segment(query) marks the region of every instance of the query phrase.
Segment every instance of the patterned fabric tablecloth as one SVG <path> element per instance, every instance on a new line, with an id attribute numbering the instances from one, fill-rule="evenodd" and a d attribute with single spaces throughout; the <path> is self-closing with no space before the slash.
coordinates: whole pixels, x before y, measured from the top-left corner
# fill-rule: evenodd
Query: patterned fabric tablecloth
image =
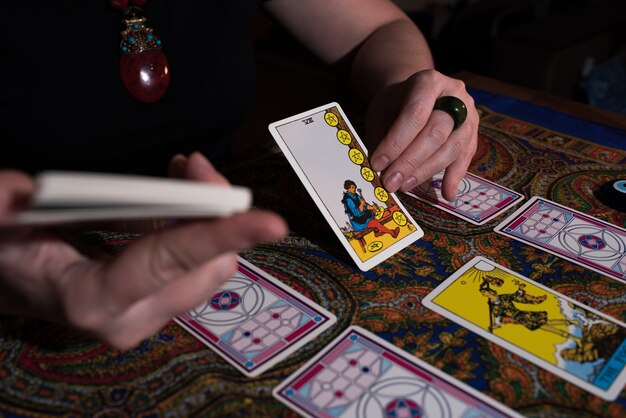
<path id="1" fill-rule="evenodd" d="M 333 312 L 339 319 L 334 327 L 259 378 L 246 378 L 172 321 L 156 335 L 129 352 L 119 352 L 63 328 L 40 321 L 0 316 L 0 417 L 97 416 L 177 417 L 196 416 L 210 417 L 297 416 L 272 398 L 270 390 L 351 324 L 358 324 L 529 417 L 626 417 L 626 392 L 612 403 L 597 398 L 423 307 L 420 300 L 469 259 L 479 254 L 622 321 L 626 320 L 626 285 L 599 274 L 493 232 L 493 227 L 505 217 L 477 227 L 405 195 L 400 198 L 426 233 L 424 238 L 365 274 L 356 269 L 284 157 L 279 152 L 250 155 L 245 161 L 225 167 L 231 182 L 253 187 L 256 205 L 274 210 L 285 216 L 292 230 L 288 238 L 278 243 L 261 245 L 243 254 L 245 258 Z M 604 131 L 569 132 L 579 122 L 559 113 L 560 128 L 495 111 L 498 106 L 488 107 L 490 96 L 475 90 L 481 116 L 479 148 L 469 171 L 529 196 L 539 195 L 621 226 L 626 226 L 626 214 L 605 207 L 592 194 L 604 182 L 626 176 L 626 133 L 611 130 L 608 142 L 602 140 Z M 95 232 L 83 234 L 81 238 L 113 252 L 121 250 L 138 235 Z M 621 134 L 623 149 L 617 148 Z"/>

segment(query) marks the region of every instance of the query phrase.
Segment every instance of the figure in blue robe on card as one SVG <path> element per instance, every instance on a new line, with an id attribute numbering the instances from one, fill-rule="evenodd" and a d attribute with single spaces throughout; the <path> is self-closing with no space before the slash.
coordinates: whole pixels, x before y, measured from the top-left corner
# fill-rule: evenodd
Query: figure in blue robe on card
<path id="1" fill-rule="evenodd" d="M 344 207 L 345 213 L 347 214 L 352 231 L 345 231 L 350 233 L 351 238 L 358 240 L 364 252 L 366 251 L 365 236 L 373 231 L 374 237 L 381 237 L 388 233 L 394 240 L 398 235 L 400 230 L 399 226 L 392 230 L 388 228 L 378 219 L 376 215 L 382 208 L 375 204 L 368 204 L 363 197 L 360 189 L 357 189 L 356 182 L 347 179 L 344 183 L 344 188 L 343 197 L 341 201 Z M 372 246 L 371 244 L 366 247 L 370 250 L 374 250 L 382 248 L 382 246 Z"/>

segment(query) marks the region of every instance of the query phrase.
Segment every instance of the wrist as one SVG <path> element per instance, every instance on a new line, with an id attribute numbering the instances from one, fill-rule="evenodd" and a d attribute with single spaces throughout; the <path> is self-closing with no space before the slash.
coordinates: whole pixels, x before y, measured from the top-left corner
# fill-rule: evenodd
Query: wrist
<path id="1" fill-rule="evenodd" d="M 412 21 L 407 18 L 394 21 L 380 28 L 371 35 L 360 47 L 354 58 L 351 69 L 351 80 L 356 89 L 369 101 L 385 88 L 405 81 L 417 72 L 434 68 L 434 64 L 430 50 L 426 41 L 422 34 Z"/>

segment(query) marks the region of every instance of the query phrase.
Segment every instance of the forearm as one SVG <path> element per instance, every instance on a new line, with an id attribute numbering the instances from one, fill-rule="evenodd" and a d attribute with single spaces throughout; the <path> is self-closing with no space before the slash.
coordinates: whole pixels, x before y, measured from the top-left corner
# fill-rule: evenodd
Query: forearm
<path id="1" fill-rule="evenodd" d="M 368 100 L 374 97 L 383 87 L 406 80 L 409 77 L 419 71 L 434 68 L 432 56 L 426 40 L 417 27 L 408 18 L 395 20 L 381 27 L 371 34 L 359 47 L 353 59 L 350 72 L 351 81 L 355 88 Z"/>
<path id="2" fill-rule="evenodd" d="M 264 4 L 268 11 L 280 22 L 305 46 L 312 51 L 323 61 L 329 64 L 350 64 L 350 76 L 355 86 L 366 98 L 370 98 L 383 87 L 406 79 L 419 70 L 433 68 L 432 57 L 425 38 L 409 17 L 390 0 L 308 0 L 304 2 L 296 0 L 272 0 Z"/>

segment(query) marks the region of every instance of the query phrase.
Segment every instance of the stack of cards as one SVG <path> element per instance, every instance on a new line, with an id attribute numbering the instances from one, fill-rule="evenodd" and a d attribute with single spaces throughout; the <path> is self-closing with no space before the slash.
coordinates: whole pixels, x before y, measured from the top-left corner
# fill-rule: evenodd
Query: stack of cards
<path id="1" fill-rule="evenodd" d="M 13 223 L 22 225 L 121 220 L 119 219 L 174 218 L 224 217 L 249 209 L 252 199 L 252 194 L 248 188 L 233 186 L 226 186 L 179 179 L 165 179 L 132 175 L 80 172 L 42 172 L 35 178 L 36 189 L 29 209 L 18 214 Z"/>

